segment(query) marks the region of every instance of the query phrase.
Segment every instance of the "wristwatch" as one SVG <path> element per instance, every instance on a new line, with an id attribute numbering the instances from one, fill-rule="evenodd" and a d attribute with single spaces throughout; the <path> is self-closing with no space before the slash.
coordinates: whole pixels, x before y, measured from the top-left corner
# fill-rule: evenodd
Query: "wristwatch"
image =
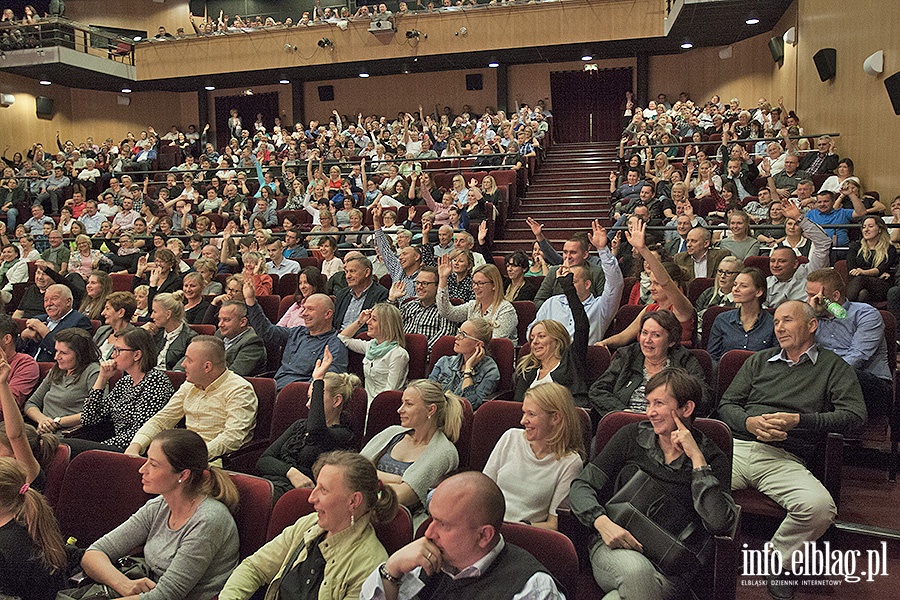
<path id="1" fill-rule="evenodd" d="M 464 370 L 461 372 L 464 377 L 467 376 L 472 378 L 473 372 L 472 370 Z"/>
<path id="2" fill-rule="evenodd" d="M 386 563 L 382 563 L 378 569 L 379 574 L 381 578 L 395 585 L 400 585 L 402 578 L 393 576 L 386 568 Z"/>
<path id="3" fill-rule="evenodd" d="M 60 425 L 61 417 L 58 416 L 53 419 L 54 422 L 57 426 L 58 428 Z"/>

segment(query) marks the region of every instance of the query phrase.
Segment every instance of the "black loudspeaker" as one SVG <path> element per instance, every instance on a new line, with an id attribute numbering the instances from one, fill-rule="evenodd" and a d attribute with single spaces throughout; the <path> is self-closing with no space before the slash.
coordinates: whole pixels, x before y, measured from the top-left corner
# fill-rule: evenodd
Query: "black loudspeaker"
<path id="1" fill-rule="evenodd" d="M 334 89 L 332 85 L 323 85 L 318 87 L 318 95 L 321 102 L 334 101 Z"/>
<path id="2" fill-rule="evenodd" d="M 54 101 L 50 98 L 42 96 L 36 96 L 36 113 L 38 117 L 52 117 L 54 109 Z"/>
<path id="3" fill-rule="evenodd" d="M 824 48 L 817 51 L 813 57 L 821 81 L 824 82 L 834 77 L 836 73 L 836 49 L 832 48 Z"/>
<path id="4" fill-rule="evenodd" d="M 784 59 L 784 41 L 782 36 L 776 36 L 771 38 L 768 45 L 774 62 L 781 63 Z"/>
<path id="5" fill-rule="evenodd" d="M 482 74 L 474 74 L 466 74 L 466 91 L 475 91 L 483 89 L 483 78 Z"/>
<path id="6" fill-rule="evenodd" d="M 899 72 L 883 80 L 893 106 L 893 109 L 896 115 L 900 115 L 900 72 Z"/>
<path id="7" fill-rule="evenodd" d="M 206 11 L 206 2 L 203 0 L 189 0 L 189 6 L 190 10 L 193 15 L 203 15 Z"/>

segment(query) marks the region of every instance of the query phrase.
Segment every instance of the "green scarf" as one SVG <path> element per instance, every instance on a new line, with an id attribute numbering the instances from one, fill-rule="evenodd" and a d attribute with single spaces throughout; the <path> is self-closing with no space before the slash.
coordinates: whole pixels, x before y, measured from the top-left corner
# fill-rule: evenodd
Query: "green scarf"
<path id="1" fill-rule="evenodd" d="M 398 346 L 398 343 L 393 341 L 380 343 L 373 339 L 368 346 L 365 355 L 366 360 L 376 360 L 381 358 Z"/>

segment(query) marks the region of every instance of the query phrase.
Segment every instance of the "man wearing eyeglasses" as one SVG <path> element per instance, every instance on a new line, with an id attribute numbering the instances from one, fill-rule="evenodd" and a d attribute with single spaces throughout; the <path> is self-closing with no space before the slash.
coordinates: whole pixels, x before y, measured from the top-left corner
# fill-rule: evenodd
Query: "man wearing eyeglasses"
<path id="1" fill-rule="evenodd" d="M 440 336 L 456 335 L 457 325 L 440 315 L 437 308 L 436 299 L 439 281 L 439 277 L 436 267 L 430 266 L 423 266 L 417 276 L 415 283 L 415 297 L 404 302 L 399 306 L 403 322 L 404 332 L 410 334 L 423 334 L 427 339 L 429 351 Z M 402 282 L 397 282 L 390 288 L 388 300 L 392 303 L 397 304 L 406 296 L 406 285 Z"/>
<path id="2" fill-rule="evenodd" d="M 802 170 L 806 171 L 808 175 L 826 174 L 830 174 L 837 168 L 839 156 L 834 151 L 834 141 L 827 135 L 823 135 L 818 138 L 817 143 L 818 152 L 810 152 L 804 155 L 800 165 Z"/>

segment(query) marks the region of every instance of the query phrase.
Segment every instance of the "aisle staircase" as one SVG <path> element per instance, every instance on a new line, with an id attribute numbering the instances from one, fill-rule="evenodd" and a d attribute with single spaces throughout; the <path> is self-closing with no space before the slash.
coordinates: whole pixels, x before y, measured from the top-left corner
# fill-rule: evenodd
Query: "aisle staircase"
<path id="1" fill-rule="evenodd" d="M 518 210 L 508 220 L 500 239 L 495 241 L 494 252 L 504 255 L 519 249 L 530 252 L 533 235 L 525 220 L 530 216 L 543 224 L 544 234 L 559 250 L 572 233 L 579 231 L 590 231 L 591 219 L 600 218 L 602 223 L 609 225 L 607 216 L 610 205 L 609 198 L 609 172 L 617 167 L 617 143 L 576 143 L 554 145 L 548 153 L 539 170 L 533 177 Z"/>

